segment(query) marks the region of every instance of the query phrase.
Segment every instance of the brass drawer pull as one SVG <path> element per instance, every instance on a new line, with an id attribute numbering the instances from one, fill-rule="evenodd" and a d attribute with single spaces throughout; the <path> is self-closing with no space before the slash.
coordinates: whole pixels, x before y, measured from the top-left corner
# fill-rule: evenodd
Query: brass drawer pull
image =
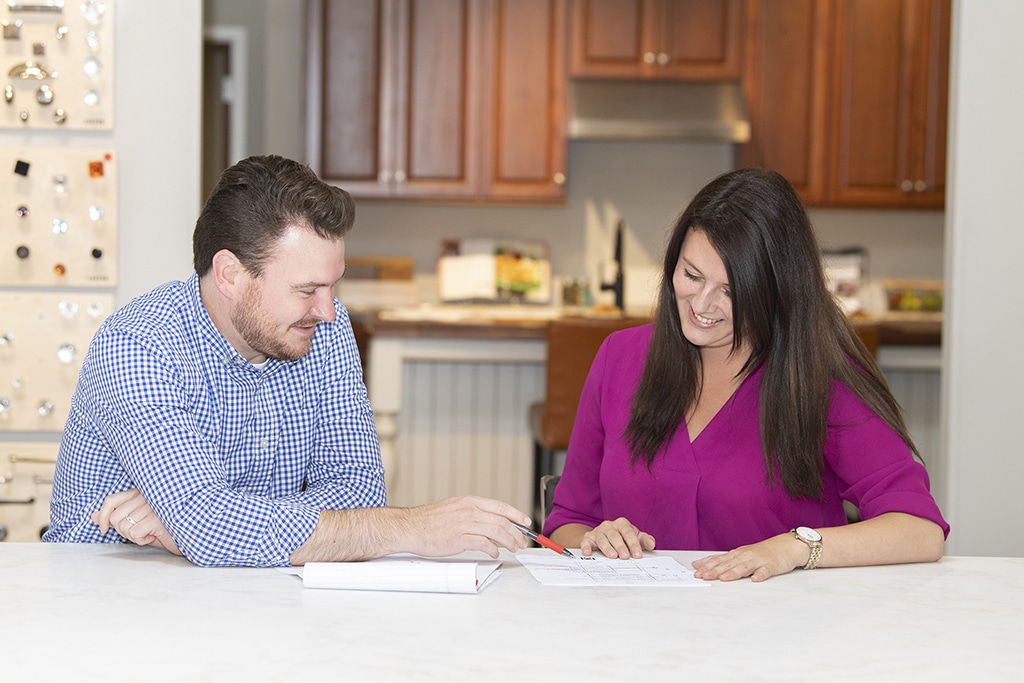
<path id="1" fill-rule="evenodd" d="M 26 463 L 45 464 L 52 465 L 56 465 L 56 460 L 43 457 L 22 456 L 12 453 L 8 456 L 10 462 L 15 463 L 19 462 Z"/>

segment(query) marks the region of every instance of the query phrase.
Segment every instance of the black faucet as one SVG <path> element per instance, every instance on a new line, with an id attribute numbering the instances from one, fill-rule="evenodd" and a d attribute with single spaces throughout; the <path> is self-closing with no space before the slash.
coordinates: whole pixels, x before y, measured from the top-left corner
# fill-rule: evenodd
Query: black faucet
<path id="1" fill-rule="evenodd" d="M 615 306 L 624 314 L 624 273 L 622 249 L 624 222 L 620 219 L 618 223 L 616 231 L 614 256 L 616 265 L 616 275 L 614 281 L 610 283 L 601 282 L 600 289 L 603 291 L 613 291 L 615 295 Z"/>

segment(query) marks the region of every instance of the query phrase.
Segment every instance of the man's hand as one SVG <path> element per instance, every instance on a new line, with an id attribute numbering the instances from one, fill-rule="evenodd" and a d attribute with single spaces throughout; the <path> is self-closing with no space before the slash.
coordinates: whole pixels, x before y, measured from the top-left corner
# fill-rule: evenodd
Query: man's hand
<path id="1" fill-rule="evenodd" d="M 514 507 L 498 500 L 473 496 L 460 496 L 406 510 L 406 524 L 410 530 L 408 551 L 425 556 L 444 556 L 470 550 L 482 551 L 497 559 L 499 548 L 503 547 L 514 552 L 528 546 L 530 542 L 511 522 L 529 527 L 530 518 Z"/>
<path id="2" fill-rule="evenodd" d="M 344 510 L 322 510 L 316 527 L 306 542 L 292 553 L 290 560 L 293 565 L 303 565 L 309 562 L 361 561 L 396 553 L 411 553 L 428 557 L 449 556 L 465 551 L 481 551 L 497 559 L 501 546 L 513 552 L 527 547 L 529 541 L 512 523 L 529 526 L 530 517 L 508 504 L 497 500 L 473 496 L 462 496 L 412 508 L 363 508 Z"/>
<path id="3" fill-rule="evenodd" d="M 106 534 L 111 527 L 128 540 L 139 545 L 155 545 L 177 555 L 182 555 L 169 532 L 137 489 L 131 489 L 107 496 L 99 511 L 92 513 L 91 520 L 99 526 L 101 534 Z"/>

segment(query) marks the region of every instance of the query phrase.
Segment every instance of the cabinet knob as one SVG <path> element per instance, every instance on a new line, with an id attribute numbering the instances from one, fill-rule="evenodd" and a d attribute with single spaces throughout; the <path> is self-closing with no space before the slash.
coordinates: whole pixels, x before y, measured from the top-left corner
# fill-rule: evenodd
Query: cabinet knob
<path id="1" fill-rule="evenodd" d="M 394 172 L 394 182 L 400 184 L 405 182 L 406 178 L 406 173 L 401 170 Z"/>
<path id="2" fill-rule="evenodd" d="M 907 192 L 912 192 L 914 185 L 911 180 L 907 179 L 907 180 L 902 181 L 901 186 L 902 191 Z"/>
<path id="3" fill-rule="evenodd" d="M 660 52 L 657 57 L 657 61 L 659 65 L 665 65 L 669 63 L 670 59 L 668 53 Z"/>
<path id="4" fill-rule="evenodd" d="M 652 52 L 648 52 L 643 55 L 643 61 L 647 64 L 654 64 L 656 60 L 656 55 Z"/>
<path id="5" fill-rule="evenodd" d="M 378 173 L 378 182 L 382 184 L 386 184 L 390 182 L 391 178 L 391 173 L 385 170 L 383 170 Z"/>
<path id="6" fill-rule="evenodd" d="M 922 192 L 928 188 L 926 181 L 922 180 L 917 180 L 914 185 L 914 189 L 918 192 Z"/>
<path id="7" fill-rule="evenodd" d="M 564 173 L 558 172 L 553 175 L 553 180 L 555 184 L 560 186 L 564 185 L 566 181 L 566 177 Z"/>

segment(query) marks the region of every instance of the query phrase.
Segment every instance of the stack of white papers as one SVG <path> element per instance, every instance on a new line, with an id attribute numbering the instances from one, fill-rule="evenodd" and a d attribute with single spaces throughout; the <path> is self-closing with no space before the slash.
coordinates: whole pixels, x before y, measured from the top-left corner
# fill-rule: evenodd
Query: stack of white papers
<path id="1" fill-rule="evenodd" d="M 321 562 L 307 563 L 304 567 L 291 569 L 291 573 L 300 574 L 305 588 L 383 591 L 427 592 L 472 594 L 480 592 L 493 583 L 501 576 L 499 560 L 478 561 L 448 558 L 429 559 L 407 554 L 400 554 L 363 562 Z"/>
<path id="2" fill-rule="evenodd" d="M 548 586 L 624 586 L 701 587 L 709 584 L 693 576 L 693 571 L 667 556 L 646 556 L 640 559 L 610 559 L 598 554 L 586 557 L 579 555 L 575 558 L 567 558 L 553 553 L 537 554 L 519 553 L 516 557 L 522 565 L 526 567 L 537 581 Z"/>

